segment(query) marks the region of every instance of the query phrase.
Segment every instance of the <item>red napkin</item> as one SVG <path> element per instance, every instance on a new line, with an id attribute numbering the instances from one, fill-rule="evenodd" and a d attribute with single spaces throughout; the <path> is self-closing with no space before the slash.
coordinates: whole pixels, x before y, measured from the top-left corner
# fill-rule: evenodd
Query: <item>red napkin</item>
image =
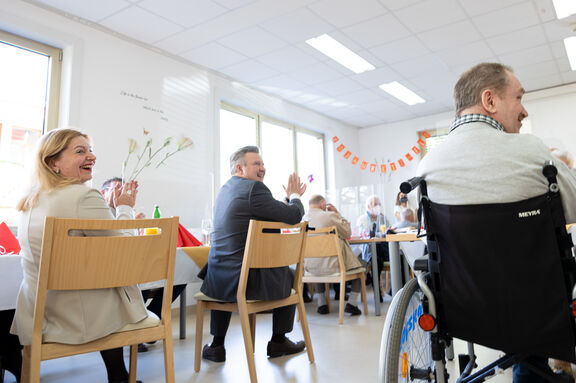
<path id="1" fill-rule="evenodd" d="M 17 239 L 13 234 L 5 222 L 1 222 L 0 225 L 0 254 L 5 254 L 13 252 L 14 254 L 18 254 L 21 248 Z"/>
<path id="2" fill-rule="evenodd" d="M 191 247 L 202 246 L 202 243 L 195 238 L 182 224 L 179 224 L 178 233 L 177 243 L 177 247 Z"/>

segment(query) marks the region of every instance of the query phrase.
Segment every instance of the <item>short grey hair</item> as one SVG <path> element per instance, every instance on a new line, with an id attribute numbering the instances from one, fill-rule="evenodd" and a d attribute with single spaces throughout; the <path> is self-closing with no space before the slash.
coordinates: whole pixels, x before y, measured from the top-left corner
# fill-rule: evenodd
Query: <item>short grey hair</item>
<path id="1" fill-rule="evenodd" d="M 321 195 L 313 195 L 309 200 L 309 206 L 322 204 L 321 203 L 326 201 L 325 198 Z"/>
<path id="2" fill-rule="evenodd" d="M 499 63 L 482 63 L 473 67 L 461 75 L 454 88 L 454 96 L 456 112 L 456 116 L 460 116 L 461 112 L 465 109 L 477 105 L 481 102 L 481 95 L 484 90 L 489 89 L 493 90 L 500 96 L 508 85 L 508 73 L 513 73 L 513 68 Z"/>
<path id="3" fill-rule="evenodd" d="M 368 210 L 373 206 L 375 201 L 378 200 L 379 203 L 381 203 L 380 199 L 377 195 L 373 195 L 369 197 L 368 198 L 366 201 L 366 207 Z"/>
<path id="4" fill-rule="evenodd" d="M 246 153 L 253 153 L 260 154 L 260 149 L 256 146 L 244 146 L 233 153 L 230 158 L 230 167 L 231 175 L 234 175 L 236 172 L 236 165 L 244 166 L 246 164 L 245 157 Z"/>

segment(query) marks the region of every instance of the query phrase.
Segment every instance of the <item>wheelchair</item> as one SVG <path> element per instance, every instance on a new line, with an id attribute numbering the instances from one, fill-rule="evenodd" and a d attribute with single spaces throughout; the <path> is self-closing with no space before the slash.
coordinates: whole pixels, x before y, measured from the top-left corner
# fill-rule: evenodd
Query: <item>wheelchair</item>
<path id="1" fill-rule="evenodd" d="M 419 176 L 401 184 L 400 190 L 406 194 L 419 187 L 420 193 L 418 220 L 424 223 L 425 233 L 418 232 L 419 237 L 427 237 L 428 257 L 415 261 L 414 268 L 417 277 L 410 280 L 393 298 L 386 317 L 379 356 L 378 381 L 388 383 L 422 381 L 442 383 L 452 381 L 463 383 L 484 381 L 515 364 L 520 364 L 549 382 L 573 382 L 572 376 L 555 374 L 532 363 L 529 357 L 536 356 L 576 362 L 575 290 L 576 278 L 576 263 L 572 254 L 572 240 L 567 231 L 557 179 L 557 168 L 550 162 L 543 165 L 543 174 L 549 185 L 545 194 L 518 202 L 476 205 L 446 205 L 433 203 L 428 196 L 426 181 Z M 468 354 L 458 355 L 460 376 L 454 380 L 449 376 L 445 361 L 454 359 L 452 343 L 453 337 L 467 341 Z M 477 370 L 474 343 L 505 352 L 503 357 Z"/>

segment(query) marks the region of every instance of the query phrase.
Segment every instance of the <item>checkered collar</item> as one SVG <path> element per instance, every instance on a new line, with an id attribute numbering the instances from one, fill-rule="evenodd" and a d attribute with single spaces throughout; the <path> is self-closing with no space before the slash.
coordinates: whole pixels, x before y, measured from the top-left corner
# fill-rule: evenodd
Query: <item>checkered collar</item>
<path id="1" fill-rule="evenodd" d="M 460 126 L 466 124 L 474 122 L 483 122 L 488 124 L 494 128 L 500 131 L 504 131 L 504 129 L 500 123 L 494 119 L 488 116 L 480 114 L 468 114 L 457 117 L 452 124 L 449 133 L 453 131 Z"/>

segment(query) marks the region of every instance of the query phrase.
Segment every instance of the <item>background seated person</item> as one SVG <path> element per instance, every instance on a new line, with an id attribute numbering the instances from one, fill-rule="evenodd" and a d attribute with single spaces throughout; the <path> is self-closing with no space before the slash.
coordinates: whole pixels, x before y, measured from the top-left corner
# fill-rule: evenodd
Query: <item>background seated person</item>
<path id="1" fill-rule="evenodd" d="M 208 262 L 198 276 L 205 278 L 200 290 L 208 297 L 235 303 L 250 219 L 269 221 L 284 222 L 290 225 L 300 222 L 305 211 L 299 197 L 305 192 L 306 187 L 295 173 L 289 176 L 288 184 L 284 187 L 289 203 L 276 200 L 263 182 L 266 171 L 257 146 L 247 146 L 239 149 L 231 155 L 230 162 L 231 177 L 221 188 L 214 206 L 214 225 Z M 289 267 L 251 270 L 246 291 L 246 298 L 250 300 L 274 300 L 288 297 L 292 291 L 294 274 Z M 284 335 L 293 329 L 295 313 L 295 304 L 274 309 L 272 315 L 272 337 L 267 346 L 267 355 L 272 358 L 304 351 L 305 345 L 304 341 L 293 342 Z M 202 358 L 216 362 L 224 362 L 226 358 L 224 343 L 231 316 L 230 312 L 211 310 L 211 332 L 213 339 L 211 345 L 204 345 Z"/>
<path id="2" fill-rule="evenodd" d="M 11 332 L 18 335 L 22 345 L 31 345 L 35 300 L 45 217 L 92 219 L 132 219 L 134 215 L 133 207 L 135 203 L 138 186 L 137 182 L 129 182 L 120 188 L 114 200 L 116 216 L 112 215 L 108 205 L 98 190 L 90 188 L 84 184 L 92 178 L 92 170 L 96 160 L 87 135 L 73 129 L 57 129 L 45 134 L 40 140 L 35 161 L 36 169 L 32 187 L 16 207 L 21 212 L 19 228 L 22 260 L 24 276 L 17 301 L 16 312 Z M 104 337 L 128 324 L 145 320 L 147 314 L 138 286 L 76 291 L 51 291 L 47 293 L 43 333 L 43 341 L 69 344 L 80 344 Z M 128 374 L 124 364 L 122 347 L 100 352 L 106 366 L 109 383 L 128 382 Z"/>
<path id="3" fill-rule="evenodd" d="M 413 210 L 409 208 L 403 210 L 400 214 L 401 220 L 394 224 L 393 230 L 398 229 L 413 227 L 413 228 L 417 228 L 418 225 L 417 218 L 416 218 Z"/>
<path id="4" fill-rule="evenodd" d="M 343 257 L 345 264 L 346 270 L 362 267 L 361 263 L 355 255 L 346 240 L 351 234 L 351 229 L 349 221 L 342 217 L 336 208 L 331 204 L 327 203 L 324 197 L 320 195 L 313 195 L 309 201 L 309 212 L 303 217 L 303 221 L 308 221 L 310 226 L 316 228 L 321 228 L 333 226 L 337 227 Z M 325 275 L 339 273 L 340 271 L 336 256 L 327 258 L 309 258 L 305 259 L 305 270 L 310 273 L 317 275 Z M 360 279 L 355 279 L 351 281 L 351 292 L 344 310 L 351 315 L 360 315 L 361 311 L 357 306 L 358 298 L 361 291 L 361 284 Z M 328 310 L 325 293 L 325 284 L 318 283 L 315 287 L 318 292 L 318 306 L 317 310 L 319 314 L 327 314 Z"/>
<path id="5" fill-rule="evenodd" d="M 361 233 L 370 233 L 370 237 L 373 237 L 381 232 L 381 226 L 384 225 L 389 228 L 388 222 L 382 211 L 380 199 L 375 195 L 368 198 L 366 202 L 366 212 L 358 218 L 357 225 Z M 374 279 L 373 283 L 378 286 L 380 285 L 380 275 L 383 269 L 384 262 L 389 260 L 389 254 L 388 243 L 384 242 L 376 243 L 377 255 L 377 260 L 378 274 L 377 278 L 371 277 L 368 271 L 366 283 L 369 284 L 372 279 Z M 362 244 L 362 259 L 367 262 L 370 262 L 372 258 L 371 247 L 369 244 Z M 383 296 L 382 291 L 380 291 L 380 300 Z"/>
<path id="6" fill-rule="evenodd" d="M 115 201 L 122 189 L 123 179 L 119 177 L 114 177 L 105 181 L 102 185 L 101 192 L 109 207 L 113 215 L 115 215 Z M 147 302 L 151 294 L 153 299 L 147 304 L 147 309 L 155 314 L 161 319 L 161 313 L 163 298 L 163 288 L 161 287 L 153 290 L 142 290 L 142 294 L 144 302 Z M 174 285 L 173 288 L 172 302 L 174 302 L 186 287 L 185 283 L 184 285 Z M 145 352 L 149 349 L 143 344 L 138 344 L 138 352 Z M 139 219 L 145 219 L 145 214 L 139 211 L 134 218 Z"/>

